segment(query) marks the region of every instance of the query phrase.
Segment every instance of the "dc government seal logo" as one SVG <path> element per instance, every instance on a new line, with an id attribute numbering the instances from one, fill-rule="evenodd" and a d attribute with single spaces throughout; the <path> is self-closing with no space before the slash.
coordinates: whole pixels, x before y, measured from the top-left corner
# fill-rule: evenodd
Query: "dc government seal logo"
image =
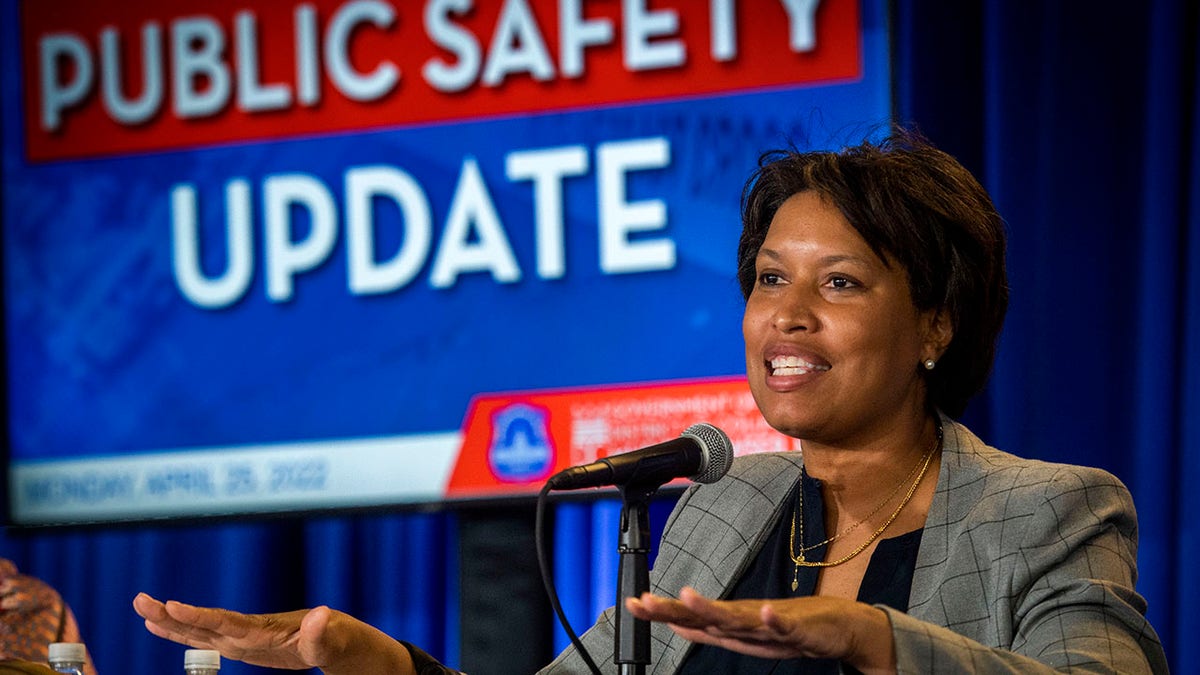
<path id="1" fill-rule="evenodd" d="M 493 474 L 500 480 L 511 482 L 527 482 L 545 477 L 553 465 L 554 449 L 548 428 L 548 410 L 523 403 L 514 403 L 498 410 L 492 414 L 492 440 L 488 452 L 488 461 Z"/>

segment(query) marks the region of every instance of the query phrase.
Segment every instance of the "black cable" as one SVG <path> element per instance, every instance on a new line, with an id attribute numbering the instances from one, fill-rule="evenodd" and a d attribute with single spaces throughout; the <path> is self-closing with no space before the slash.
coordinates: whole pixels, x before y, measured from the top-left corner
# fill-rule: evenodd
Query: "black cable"
<path id="1" fill-rule="evenodd" d="M 546 497 L 551 488 L 548 482 L 542 488 L 538 495 L 535 522 L 535 540 L 537 557 L 543 583 L 551 604 L 559 620 L 570 640 L 594 675 L 601 675 L 600 671 L 581 641 L 572 628 L 562 608 L 554 585 L 546 552 L 544 530 L 543 526 Z"/>

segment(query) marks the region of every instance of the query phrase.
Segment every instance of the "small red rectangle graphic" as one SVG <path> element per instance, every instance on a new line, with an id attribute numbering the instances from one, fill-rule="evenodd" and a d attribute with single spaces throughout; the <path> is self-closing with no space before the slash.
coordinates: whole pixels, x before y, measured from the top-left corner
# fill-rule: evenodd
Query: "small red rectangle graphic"
<path id="1" fill-rule="evenodd" d="M 765 88 L 855 80 L 862 76 L 860 12 L 856 0 L 789 2 L 781 0 L 512 0 L 470 3 L 400 0 L 317 0 L 285 2 L 234 0 L 129 1 L 120 3 L 65 1 L 21 5 L 21 48 L 27 158 L 44 161 L 358 130 L 714 95 Z"/>
<path id="2" fill-rule="evenodd" d="M 448 498 L 465 498 L 534 492 L 553 473 L 615 454 L 650 446 L 674 438 L 697 421 L 711 423 L 726 432 L 737 454 L 796 450 L 797 442 L 769 427 L 756 407 L 745 377 L 727 377 L 702 380 L 648 383 L 566 390 L 480 395 L 471 402 L 464 421 L 462 445 L 447 488 Z"/>

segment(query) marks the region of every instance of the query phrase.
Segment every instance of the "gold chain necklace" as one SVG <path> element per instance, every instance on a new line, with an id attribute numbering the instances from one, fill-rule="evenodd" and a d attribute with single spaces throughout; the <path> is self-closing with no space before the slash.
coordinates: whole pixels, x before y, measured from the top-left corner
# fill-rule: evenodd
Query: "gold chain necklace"
<path id="1" fill-rule="evenodd" d="M 921 467 L 921 462 L 914 464 L 909 473 L 900 481 L 896 485 L 892 492 L 873 509 L 868 515 L 844 529 L 835 535 L 815 544 L 808 546 L 803 546 L 797 550 L 793 544 L 792 549 L 803 558 L 802 554 L 816 549 L 843 537 L 870 520 L 887 504 L 891 502 L 900 491 L 913 477 Z M 801 543 L 803 543 L 803 525 L 801 521 Z M 800 494 L 801 504 L 803 498 Z"/>
<path id="2" fill-rule="evenodd" d="M 884 523 L 870 535 L 868 539 L 847 555 L 837 560 L 828 562 L 818 561 L 806 561 L 804 553 L 832 540 L 806 548 L 801 548 L 797 557 L 795 543 L 798 519 L 801 542 L 803 543 L 803 483 L 799 487 L 798 509 L 794 510 L 789 539 L 789 555 L 795 566 L 792 587 L 793 592 L 798 588 L 798 572 L 801 567 L 816 568 L 832 567 L 843 564 L 857 556 L 874 542 L 895 520 L 903 509 L 911 499 L 926 473 L 932 458 L 942 441 L 942 430 L 939 424 L 937 431 L 937 437 L 934 445 L 925 453 L 918 476 L 909 488 L 902 501 Z M 852 527 L 857 527 L 872 516 L 868 516 Z M 836 535 L 834 539 L 841 536 L 844 532 Z M 801 515 L 797 519 L 797 512 Z"/>

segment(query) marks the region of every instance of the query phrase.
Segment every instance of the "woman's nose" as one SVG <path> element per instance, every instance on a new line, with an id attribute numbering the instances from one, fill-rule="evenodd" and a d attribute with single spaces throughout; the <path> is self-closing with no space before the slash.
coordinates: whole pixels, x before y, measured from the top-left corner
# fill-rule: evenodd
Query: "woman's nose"
<path id="1" fill-rule="evenodd" d="M 817 319 L 813 311 L 814 301 L 810 294 L 800 289 L 795 289 L 777 297 L 777 304 L 773 316 L 774 327 L 781 332 L 788 333 L 800 331 L 811 331 L 817 328 Z"/>

